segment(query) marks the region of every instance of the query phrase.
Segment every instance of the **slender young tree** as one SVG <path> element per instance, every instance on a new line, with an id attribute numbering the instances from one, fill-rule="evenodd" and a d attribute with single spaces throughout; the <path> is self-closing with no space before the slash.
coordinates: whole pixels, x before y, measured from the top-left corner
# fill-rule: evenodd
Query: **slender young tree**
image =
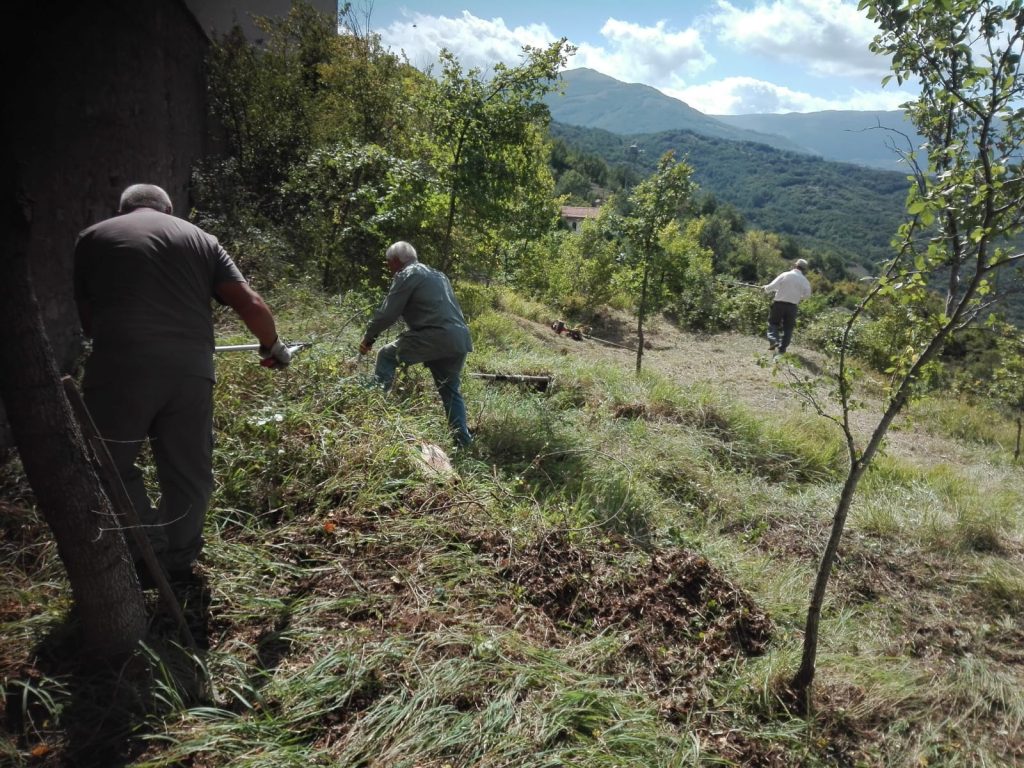
<path id="1" fill-rule="evenodd" d="M 440 186 L 445 199 L 439 261 L 438 265 L 444 272 L 452 266 L 454 232 L 458 221 L 463 220 L 472 227 L 482 228 L 501 223 L 516 207 L 514 199 L 536 183 L 537 169 L 546 166 L 545 142 L 536 128 L 546 126 L 551 116 L 541 98 L 556 87 L 558 74 L 572 50 L 563 38 L 544 49 L 524 47 L 524 63 L 514 68 L 498 63 L 487 80 L 478 69 L 463 70 L 457 58 L 449 51 L 441 52 L 441 75 L 427 106 L 431 123 L 429 146 L 424 148 L 438 172 Z"/>
<path id="2" fill-rule="evenodd" d="M 789 687 L 801 707 L 809 706 L 815 674 L 820 624 L 826 591 L 847 518 L 860 481 L 880 447 L 893 420 L 913 397 L 924 375 L 950 336 L 976 319 L 990 301 L 992 273 L 1024 260 L 1024 253 L 1010 247 L 1008 237 L 1021 233 L 1024 208 L 1024 171 L 1021 148 L 1024 131 L 1024 113 L 1018 109 L 1024 92 L 1021 59 L 1024 4 L 1019 0 L 1002 4 L 987 0 L 862 0 L 860 6 L 880 29 L 871 47 L 873 52 L 891 57 L 893 76 L 898 82 L 917 81 L 921 93 L 906 109 L 926 143 L 919 154 L 908 157 L 914 172 L 907 204 L 908 219 L 896 237 L 897 254 L 848 321 L 838 347 L 836 372 L 839 413 L 830 415 L 806 388 L 803 392 L 818 409 L 838 423 L 844 435 L 849 457 L 848 470 L 816 577 L 806 621 L 802 659 Z M 885 296 L 900 305 L 910 326 L 909 343 L 892 357 L 888 394 L 879 420 L 863 444 L 855 434 L 850 419 L 853 379 L 850 352 L 851 331 L 874 302 Z M 938 284 L 946 288 L 941 310 L 936 308 L 932 287 Z"/>
<path id="3" fill-rule="evenodd" d="M 660 159 L 657 172 L 634 188 L 629 197 L 630 212 L 623 218 L 622 227 L 625 235 L 640 261 L 641 267 L 641 282 L 637 308 L 637 330 L 638 340 L 636 360 L 636 373 L 641 372 L 644 344 L 644 321 L 650 309 L 649 302 L 651 275 L 658 267 L 657 260 L 662 253 L 661 236 L 666 227 L 679 216 L 693 193 L 692 168 L 684 162 L 677 162 L 673 152 L 669 151 Z"/>

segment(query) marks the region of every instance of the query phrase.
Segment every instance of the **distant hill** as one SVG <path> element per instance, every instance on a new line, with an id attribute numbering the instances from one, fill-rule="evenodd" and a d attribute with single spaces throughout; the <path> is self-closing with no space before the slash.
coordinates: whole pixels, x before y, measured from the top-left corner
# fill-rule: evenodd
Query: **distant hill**
<path id="1" fill-rule="evenodd" d="M 620 134 L 652 133 L 670 130 L 689 130 L 704 135 L 737 141 L 753 141 L 796 152 L 805 151 L 797 144 L 785 138 L 734 126 L 706 115 L 682 102 L 646 85 L 624 83 L 590 69 L 580 68 L 563 72 L 564 94 L 551 93 L 545 99 L 554 120 L 566 124 L 601 129 Z"/>
<path id="2" fill-rule="evenodd" d="M 902 219 L 908 183 L 904 174 L 827 161 L 810 155 L 784 151 L 760 143 L 731 141 L 682 130 L 653 133 L 621 135 L 602 130 L 554 123 L 550 134 L 584 151 L 601 155 L 609 165 L 632 165 L 645 176 L 653 172 L 661 155 L 671 148 L 694 168 L 694 179 L 702 189 L 739 210 L 750 226 L 791 236 L 807 246 L 832 251 L 851 264 L 873 265 L 891 255 L 889 244 Z M 628 151 L 634 143 L 643 151 L 637 155 Z"/>
<path id="3" fill-rule="evenodd" d="M 783 137 L 805 149 L 828 159 L 890 170 L 904 169 L 892 147 L 906 151 L 911 145 L 918 146 L 922 141 L 903 112 L 897 111 L 824 111 L 811 113 L 729 115 L 714 116 L 716 120 L 734 127 Z"/>
<path id="4" fill-rule="evenodd" d="M 902 111 L 829 111 L 809 113 L 733 115 L 709 116 L 649 86 L 625 83 L 590 69 L 580 68 L 563 72 L 564 94 L 548 94 L 546 101 L 554 120 L 564 124 L 601 129 L 624 135 L 679 130 L 690 131 L 705 136 L 736 141 L 752 141 L 788 151 L 817 155 L 830 160 L 895 171 L 901 169 L 891 144 L 907 149 L 907 139 L 916 146 L 921 141 Z"/>

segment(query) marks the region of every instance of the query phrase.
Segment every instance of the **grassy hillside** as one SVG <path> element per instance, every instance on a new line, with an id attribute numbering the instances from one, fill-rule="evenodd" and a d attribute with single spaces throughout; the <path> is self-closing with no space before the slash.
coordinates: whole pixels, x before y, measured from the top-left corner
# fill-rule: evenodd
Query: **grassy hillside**
<path id="1" fill-rule="evenodd" d="M 610 164 L 632 163 L 645 177 L 654 170 L 661 155 L 671 149 L 694 168 L 694 179 L 704 191 L 738 208 L 750 226 L 794 237 L 810 247 L 835 252 L 853 263 L 874 264 L 892 255 L 889 244 L 902 219 L 908 183 L 906 175 L 825 161 L 811 156 L 777 150 L 763 144 L 716 139 L 686 131 L 674 131 L 651 134 L 622 136 L 603 131 L 556 124 L 551 126 L 552 135 L 586 151 L 599 154 Z M 638 155 L 628 150 L 634 143 L 644 151 Z"/>
<path id="2" fill-rule="evenodd" d="M 201 567 L 207 584 L 186 594 L 186 611 L 203 648 L 187 653 L 174 646 L 168 621 L 149 597 L 155 617 L 150 650 L 128 667 L 108 671 L 77 665 L 69 648 L 68 590 L 59 560 L 12 460 L 2 468 L 1 664 L 6 718 L 0 753 L 4 765 L 271 766 L 777 766 L 1013 765 L 1024 759 L 1022 504 L 1024 479 L 1007 455 L 1013 432 L 996 417 L 957 403 L 923 404 L 897 433 L 855 507 L 823 622 L 816 709 L 808 721 L 789 717 L 772 694 L 796 663 L 809 587 L 842 475 L 842 448 L 826 421 L 802 409 L 759 362 L 764 343 L 746 336 L 694 337 L 663 325 L 651 329 L 646 373 L 635 378 L 628 350 L 553 335 L 548 311 L 501 290 L 459 285 L 477 346 L 469 370 L 551 374 L 555 382 L 544 394 L 467 378 L 466 395 L 477 443 L 447 467 L 424 461 L 426 443 L 452 449 L 429 377 L 413 368 L 390 397 L 365 387 L 369 363 L 352 360 L 361 319 L 360 303 L 295 292 L 271 297 L 289 336 L 318 342 L 286 371 L 275 375 L 246 355 L 218 358 L 216 490 Z M 609 317 L 594 334 L 629 345 L 628 319 Z M 794 357 L 810 368 L 823 362 L 797 341 Z M 244 339 L 226 323 L 218 337 Z"/>

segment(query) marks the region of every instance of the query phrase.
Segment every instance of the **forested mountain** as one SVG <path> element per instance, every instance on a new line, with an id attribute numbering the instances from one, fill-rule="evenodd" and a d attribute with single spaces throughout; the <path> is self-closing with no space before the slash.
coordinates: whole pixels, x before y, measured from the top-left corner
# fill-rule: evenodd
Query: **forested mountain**
<path id="1" fill-rule="evenodd" d="M 677 130 L 688 130 L 700 135 L 736 141 L 751 141 L 790 151 L 818 155 L 825 159 L 898 171 L 898 157 L 892 146 L 905 150 L 920 143 L 920 139 L 901 111 L 828 111 L 809 113 L 733 115 L 707 115 L 647 85 L 624 83 L 590 69 L 581 68 L 562 72 L 563 92 L 548 94 L 545 100 L 554 120 L 565 124 L 600 129 L 623 134 L 652 133 Z"/>
<path id="2" fill-rule="evenodd" d="M 640 84 L 627 84 L 587 68 L 566 70 L 560 75 L 564 86 L 562 93 L 550 93 L 544 99 L 554 120 L 566 124 L 602 129 L 617 133 L 651 133 L 670 130 L 689 130 L 705 135 L 740 141 L 754 141 L 794 151 L 802 151 L 800 146 L 785 138 L 729 125 L 702 113 L 679 100 L 669 97 L 652 87 Z"/>
<path id="3" fill-rule="evenodd" d="M 737 208 L 750 226 L 794 237 L 807 246 L 835 253 L 850 263 L 873 264 L 889 255 L 889 243 L 901 220 L 908 183 L 905 174 L 831 162 L 803 154 L 786 152 L 759 143 L 729 141 L 682 130 L 626 135 L 556 123 L 551 126 L 551 135 L 582 151 L 599 155 L 610 165 L 628 165 L 644 176 L 650 174 L 663 153 L 671 149 L 694 168 L 693 177 L 703 191 Z"/>
<path id="4" fill-rule="evenodd" d="M 718 120 L 734 127 L 780 136 L 803 148 L 828 159 L 896 171 L 901 169 L 898 150 L 906 151 L 922 141 L 902 111 L 851 111 L 847 110 L 807 113 L 728 115 L 714 116 Z"/>

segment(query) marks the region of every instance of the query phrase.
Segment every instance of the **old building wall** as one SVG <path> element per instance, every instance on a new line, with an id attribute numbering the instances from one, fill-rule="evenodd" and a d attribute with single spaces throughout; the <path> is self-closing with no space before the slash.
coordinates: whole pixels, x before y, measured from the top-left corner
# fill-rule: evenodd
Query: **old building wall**
<path id="1" fill-rule="evenodd" d="M 16 0 L 5 8 L 3 70 L 7 88 L 3 131 L 5 163 L 30 198 L 32 220 L 30 255 L 33 278 L 47 332 L 59 365 L 70 371 L 79 355 L 81 337 L 72 294 L 72 252 L 78 231 L 114 213 L 122 188 L 134 182 L 161 184 L 171 195 L 178 212 L 187 212 L 190 169 L 206 147 L 205 58 L 209 41 L 183 0 L 40 2 L 36 0 Z M 10 440 L 0 431 L 0 446 Z"/>

